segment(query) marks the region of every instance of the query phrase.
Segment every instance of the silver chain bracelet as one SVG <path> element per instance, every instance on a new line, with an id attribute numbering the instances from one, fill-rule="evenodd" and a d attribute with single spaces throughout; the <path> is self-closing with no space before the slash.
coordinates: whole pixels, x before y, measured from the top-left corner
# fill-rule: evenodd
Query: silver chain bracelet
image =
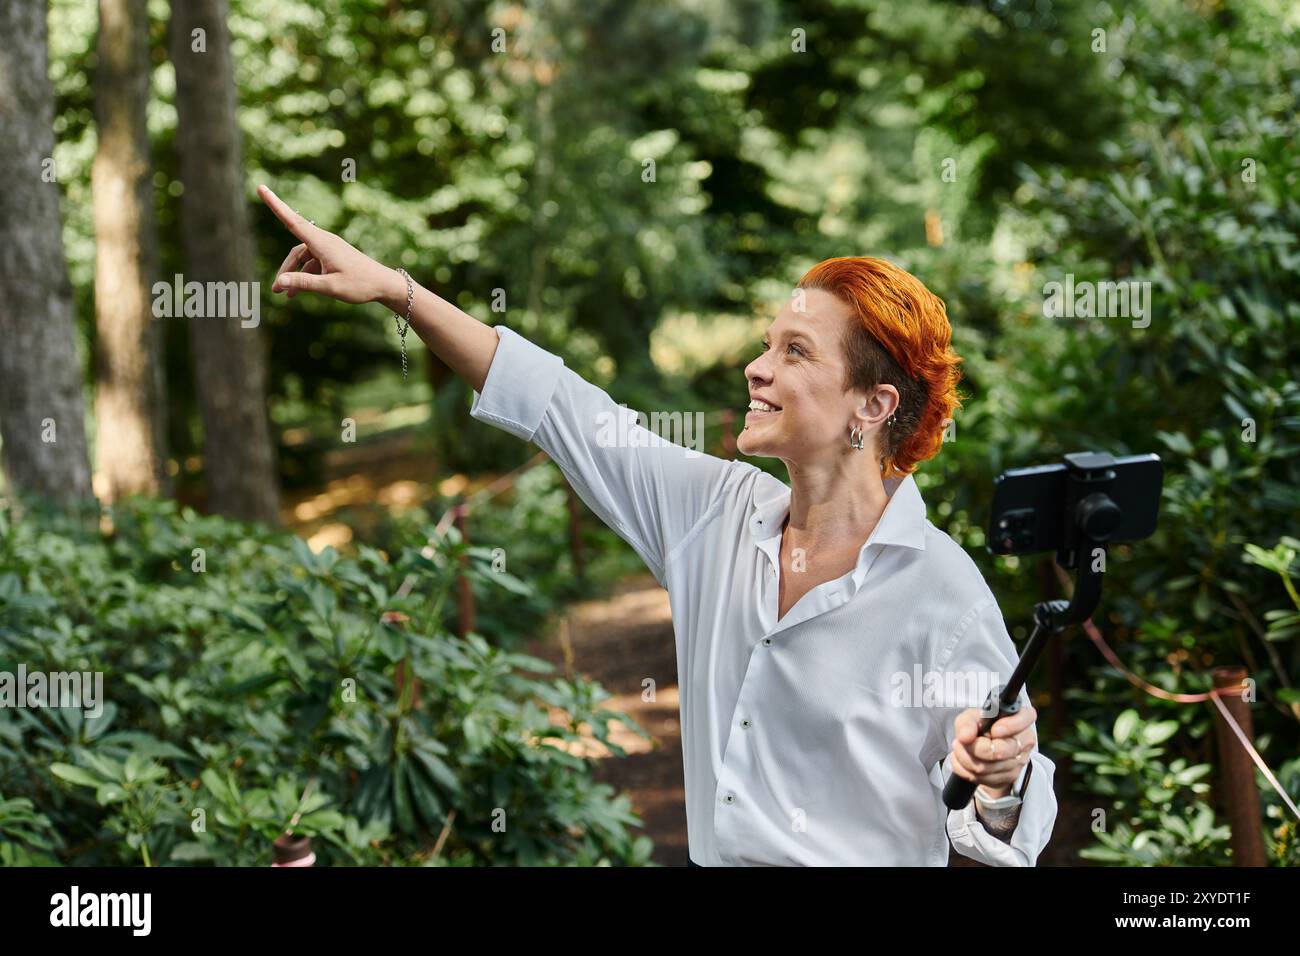
<path id="1" fill-rule="evenodd" d="M 406 279 L 407 287 L 406 326 L 402 326 L 400 313 L 394 312 L 395 326 L 401 341 L 401 354 L 403 378 L 407 380 L 408 364 L 406 345 L 406 335 L 410 328 L 411 312 L 413 297 L 413 286 L 411 278 L 405 269 L 399 267 L 395 270 Z"/>

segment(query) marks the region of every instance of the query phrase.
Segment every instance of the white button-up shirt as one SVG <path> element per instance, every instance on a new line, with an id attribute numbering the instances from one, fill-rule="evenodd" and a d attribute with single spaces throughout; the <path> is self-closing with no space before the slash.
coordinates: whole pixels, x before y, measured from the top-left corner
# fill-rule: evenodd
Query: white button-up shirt
<path id="1" fill-rule="evenodd" d="M 974 798 L 963 810 L 949 811 L 942 801 L 957 713 L 982 704 L 989 685 L 1006 681 L 1018 657 L 994 597 L 969 554 L 930 521 L 913 476 L 885 479 L 888 504 L 850 572 L 812 588 L 778 621 L 780 546 L 790 487 L 749 463 L 721 459 L 663 440 L 605 392 L 566 367 L 563 360 L 504 326 L 497 326 L 498 346 L 481 394 L 475 392 L 471 415 L 543 448 L 590 508 L 636 551 L 669 594 L 676 641 L 689 853 L 700 865 L 948 865 L 948 840 L 963 855 L 990 865 L 1032 866 L 1051 836 L 1057 805 L 1053 790 L 1054 762 L 1036 749 L 1019 819 L 1008 843 L 991 836 L 976 816 Z"/>

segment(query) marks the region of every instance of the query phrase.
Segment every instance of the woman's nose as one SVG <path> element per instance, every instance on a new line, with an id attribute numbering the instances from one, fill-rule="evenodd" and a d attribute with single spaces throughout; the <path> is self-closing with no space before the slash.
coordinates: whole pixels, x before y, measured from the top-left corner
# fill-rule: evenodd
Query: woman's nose
<path id="1" fill-rule="evenodd" d="M 749 384 L 761 383 L 768 380 L 769 378 L 764 362 L 765 353 L 752 361 L 746 366 L 745 373 L 747 381 Z"/>

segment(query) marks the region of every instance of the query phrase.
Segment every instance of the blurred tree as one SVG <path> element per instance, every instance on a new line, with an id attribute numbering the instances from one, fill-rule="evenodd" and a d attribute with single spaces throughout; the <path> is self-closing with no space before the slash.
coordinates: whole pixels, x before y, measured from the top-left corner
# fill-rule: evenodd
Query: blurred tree
<path id="1" fill-rule="evenodd" d="M 178 148 L 183 186 L 182 208 L 187 282 L 255 282 L 256 276 L 244 184 L 242 143 L 236 116 L 236 96 L 225 0 L 173 2 L 170 29 L 171 59 L 175 69 L 178 118 Z M 195 375 L 204 432 L 204 467 L 209 510 L 234 517 L 278 524 L 278 489 L 266 399 L 266 360 L 262 338 L 260 323 L 249 328 L 233 317 L 197 316 L 189 323 Z"/>
<path id="2" fill-rule="evenodd" d="M 166 472 L 165 379 L 162 358 L 163 323 L 153 315 L 151 288 L 159 274 L 150 149 L 146 120 L 151 75 L 147 0 L 100 0 L 96 74 L 94 81 L 98 145 L 92 173 L 96 243 L 95 307 L 96 313 L 96 460 L 110 499 L 136 493 L 170 493 L 170 479 Z"/>
<path id="3" fill-rule="evenodd" d="M 8 0 L 0 5 L 0 179 L 0 351 L 0 426 L 3 430 L 3 460 L 8 482 L 16 488 L 59 499 L 92 499 L 82 391 L 81 358 L 77 350 L 67 269 L 62 245 L 59 182 L 54 166 L 53 97 L 48 65 L 47 4 L 41 0 Z"/>

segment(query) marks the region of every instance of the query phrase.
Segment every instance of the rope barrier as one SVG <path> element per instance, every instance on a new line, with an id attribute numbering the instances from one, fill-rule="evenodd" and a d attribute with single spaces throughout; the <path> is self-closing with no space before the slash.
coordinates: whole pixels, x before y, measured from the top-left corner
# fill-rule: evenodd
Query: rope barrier
<path id="1" fill-rule="evenodd" d="M 1197 703 L 1212 700 L 1229 727 L 1249 756 L 1294 815 L 1300 821 L 1300 810 L 1281 786 L 1274 773 L 1260 755 L 1238 723 L 1232 716 L 1219 698 L 1225 694 L 1237 692 L 1238 688 L 1217 688 L 1205 693 L 1185 694 L 1168 692 L 1150 683 L 1127 668 L 1105 640 L 1090 616 L 1081 626 L 1109 664 L 1116 669 L 1134 686 L 1151 696 L 1177 703 Z M 1053 561 L 1052 565 L 1063 587 L 1069 590 L 1070 579 L 1063 569 Z"/>

